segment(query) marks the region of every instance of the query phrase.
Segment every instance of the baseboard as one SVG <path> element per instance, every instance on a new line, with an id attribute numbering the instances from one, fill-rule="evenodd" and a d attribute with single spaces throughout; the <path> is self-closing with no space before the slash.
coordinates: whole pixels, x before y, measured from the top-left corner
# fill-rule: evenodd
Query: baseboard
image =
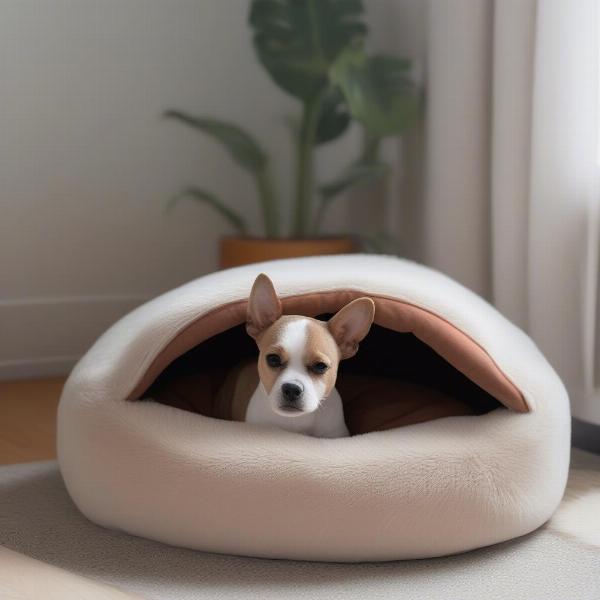
<path id="1" fill-rule="evenodd" d="M 574 418 L 572 420 L 572 445 L 576 447 L 593 453 L 600 454 L 600 425 L 590 423 Z"/>
<path id="2" fill-rule="evenodd" d="M 69 373 L 80 357 L 80 356 L 59 356 L 47 358 L 26 358 L 14 360 L 0 361 L 0 380 L 29 379 L 47 377 L 55 377 L 65 375 Z"/>
<path id="3" fill-rule="evenodd" d="M 0 380 L 56 376 L 67 374 L 79 358 L 93 343 L 97 337 L 119 318 L 157 294 L 149 293 L 123 294 L 20 299 L 0 301 Z"/>

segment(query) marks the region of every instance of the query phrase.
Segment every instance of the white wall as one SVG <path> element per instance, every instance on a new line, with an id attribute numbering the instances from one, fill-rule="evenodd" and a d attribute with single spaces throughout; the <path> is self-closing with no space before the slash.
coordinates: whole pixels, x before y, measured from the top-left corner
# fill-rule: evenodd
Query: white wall
<path id="1" fill-rule="evenodd" d="M 189 203 L 166 217 L 164 203 L 184 184 L 195 183 L 212 188 L 258 223 L 258 214 L 251 179 L 235 168 L 217 144 L 160 117 L 164 108 L 175 107 L 238 121 L 255 133 L 278 158 L 277 173 L 281 191 L 289 185 L 290 142 L 283 118 L 297 108 L 294 102 L 277 90 L 254 60 L 246 21 L 246 0 L 6 0 L 0 1 L 0 261 L 0 378 L 64 372 L 106 326 L 144 299 L 216 268 L 216 241 L 228 228 L 214 213 Z M 375 32 L 391 29 L 385 14 L 397 9 L 393 2 L 379 0 L 369 4 Z M 349 149 L 347 140 L 338 150 L 325 153 L 325 168 L 335 169 Z"/>

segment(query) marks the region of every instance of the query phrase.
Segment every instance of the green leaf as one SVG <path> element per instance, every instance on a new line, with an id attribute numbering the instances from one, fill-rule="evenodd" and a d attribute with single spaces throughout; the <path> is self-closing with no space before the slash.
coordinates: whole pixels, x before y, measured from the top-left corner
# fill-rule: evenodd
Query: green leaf
<path id="1" fill-rule="evenodd" d="M 267 162 L 267 156 L 257 141 L 248 133 L 239 126 L 220 120 L 202 117 L 196 117 L 177 110 L 169 110 L 164 113 L 165 117 L 176 120 L 202 132 L 222 143 L 236 162 L 242 167 L 254 173 L 266 168 Z"/>
<path id="2" fill-rule="evenodd" d="M 320 187 L 320 194 L 324 202 L 329 202 L 341 193 L 354 186 L 365 183 L 379 180 L 386 176 L 390 170 L 389 166 L 384 163 L 378 162 L 372 163 L 355 163 L 349 167 L 337 178 L 331 182 Z"/>
<path id="3" fill-rule="evenodd" d="M 334 140 L 344 133 L 350 124 L 351 118 L 343 96 L 339 88 L 332 88 L 324 97 L 321 103 L 320 110 L 316 126 L 315 139 L 316 144 L 323 144 Z"/>
<path id="4" fill-rule="evenodd" d="M 241 234 L 246 234 L 246 224 L 244 219 L 235 211 L 230 208 L 213 194 L 200 188 L 190 187 L 172 199 L 167 205 L 166 210 L 169 212 L 182 200 L 189 198 L 208 205 L 216 211 L 231 224 L 233 228 Z"/>
<path id="5" fill-rule="evenodd" d="M 410 61 L 396 57 L 381 55 L 367 57 L 360 48 L 349 48 L 338 57 L 330 72 L 331 81 L 341 88 L 352 116 L 363 124 L 373 135 L 381 137 L 400 134 L 409 128 L 417 120 L 419 105 L 418 91 L 410 76 Z"/>
<path id="6" fill-rule="evenodd" d="M 360 0 L 252 0 L 248 21 L 254 32 L 254 46 L 259 59 L 275 83 L 288 93 L 304 101 L 309 100 L 328 85 L 329 69 L 342 50 L 351 44 L 362 44 L 368 29 L 362 20 L 364 9 Z"/>

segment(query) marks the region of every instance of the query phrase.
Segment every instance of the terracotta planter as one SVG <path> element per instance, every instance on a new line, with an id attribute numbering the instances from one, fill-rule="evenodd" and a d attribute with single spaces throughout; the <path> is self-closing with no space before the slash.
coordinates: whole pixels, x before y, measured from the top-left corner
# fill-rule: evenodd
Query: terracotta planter
<path id="1" fill-rule="evenodd" d="M 232 237 L 221 237 L 220 244 L 220 268 L 226 268 L 275 259 L 322 255 L 343 254 L 356 252 L 358 248 L 355 238 L 349 237 L 326 237 L 310 239 L 271 239 L 248 237 Z"/>

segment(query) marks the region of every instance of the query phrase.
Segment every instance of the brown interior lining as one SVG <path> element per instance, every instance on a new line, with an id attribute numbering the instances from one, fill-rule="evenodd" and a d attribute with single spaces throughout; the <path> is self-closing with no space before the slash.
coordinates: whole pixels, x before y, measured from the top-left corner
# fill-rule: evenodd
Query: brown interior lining
<path id="1" fill-rule="evenodd" d="M 508 408 L 521 412 L 528 412 L 528 407 L 522 394 L 500 369 L 486 351 L 470 337 L 442 318 L 424 309 L 396 299 L 352 290 L 337 291 L 306 294 L 281 298 L 285 314 L 299 314 L 310 316 L 334 313 L 353 299 L 363 296 L 370 296 L 376 304 L 375 324 L 400 333 L 411 333 L 430 347 L 451 365 Z M 127 399 L 138 399 L 167 366 L 184 353 L 206 340 L 244 322 L 247 302 L 243 300 L 224 305 L 198 318 L 173 338 L 156 357 Z"/>

